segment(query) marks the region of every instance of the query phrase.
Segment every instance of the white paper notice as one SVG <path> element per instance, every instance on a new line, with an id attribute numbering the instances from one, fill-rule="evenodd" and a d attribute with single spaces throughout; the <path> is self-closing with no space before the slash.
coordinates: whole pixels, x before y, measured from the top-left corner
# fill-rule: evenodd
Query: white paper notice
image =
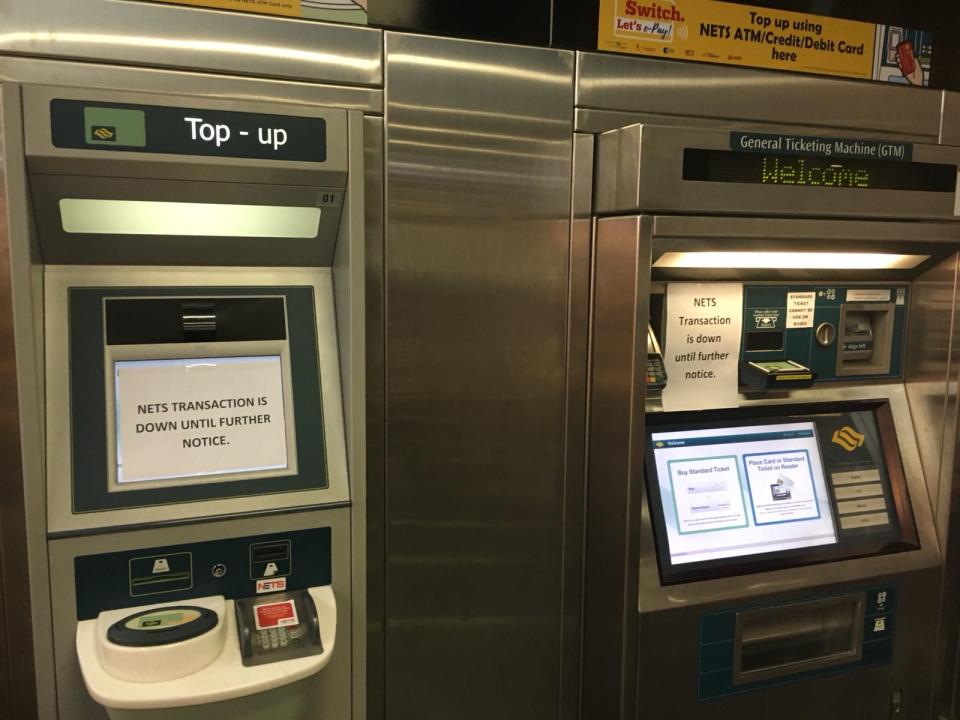
<path id="1" fill-rule="evenodd" d="M 738 402 L 738 367 L 742 325 L 743 292 L 741 283 L 670 283 L 666 290 L 667 311 L 665 365 L 668 381 L 662 395 L 663 408 L 669 411 L 736 406 Z"/>
<path id="2" fill-rule="evenodd" d="M 815 292 L 804 292 L 800 293 L 788 293 L 787 298 L 787 308 L 786 329 L 808 328 L 812 328 L 813 324 L 816 294 Z"/>
<path id="3" fill-rule="evenodd" d="M 117 481 L 123 483 L 244 472 L 287 469 L 288 464 L 281 361 L 279 356 L 134 361 L 115 362 L 115 386 L 117 410 Z"/>

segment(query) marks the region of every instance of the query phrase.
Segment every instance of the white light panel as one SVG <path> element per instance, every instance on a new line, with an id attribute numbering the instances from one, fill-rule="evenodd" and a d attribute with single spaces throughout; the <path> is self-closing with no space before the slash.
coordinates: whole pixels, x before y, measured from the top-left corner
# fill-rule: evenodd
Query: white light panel
<path id="1" fill-rule="evenodd" d="M 891 269 L 903 270 L 912 269 L 929 259 L 927 255 L 867 253 L 800 252 L 666 252 L 655 261 L 654 268 L 736 269 L 806 269 L 868 270 Z"/>
<path id="2" fill-rule="evenodd" d="M 73 234 L 109 234 L 166 236 L 244 237 L 271 238 L 315 238 L 318 232 L 321 213 L 321 208 L 234 204 L 64 198 L 59 201 L 62 225 L 65 232 Z"/>

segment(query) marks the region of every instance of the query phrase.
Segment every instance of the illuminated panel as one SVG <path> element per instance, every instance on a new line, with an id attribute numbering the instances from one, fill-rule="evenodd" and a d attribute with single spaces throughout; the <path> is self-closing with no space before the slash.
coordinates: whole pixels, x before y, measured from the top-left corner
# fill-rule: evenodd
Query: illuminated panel
<path id="1" fill-rule="evenodd" d="M 59 201 L 63 230 L 68 233 L 90 234 L 161 235 L 223 237 L 297 238 L 314 238 L 318 234 L 321 208 L 230 204 L 64 198 Z"/>
<path id="2" fill-rule="evenodd" d="M 684 150 L 683 179 L 689 181 L 872 190 L 901 190 L 925 192 L 955 192 L 957 180 L 957 165 L 805 156 L 694 149 Z"/>
<path id="3" fill-rule="evenodd" d="M 886 269 L 905 270 L 914 268 L 929 259 L 929 255 L 865 253 L 797 252 L 671 252 L 660 255 L 653 266 L 659 268 L 772 269 L 816 269 L 863 270 Z"/>

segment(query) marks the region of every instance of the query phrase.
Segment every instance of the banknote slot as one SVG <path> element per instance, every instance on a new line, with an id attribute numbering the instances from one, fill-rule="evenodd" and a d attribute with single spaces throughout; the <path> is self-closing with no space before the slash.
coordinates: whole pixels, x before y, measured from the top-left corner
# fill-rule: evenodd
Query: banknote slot
<path id="1" fill-rule="evenodd" d="M 734 684 L 744 684 L 786 676 L 858 661 L 862 653 L 864 594 L 858 594 L 809 602 L 743 611 L 737 614 L 734 668 Z"/>

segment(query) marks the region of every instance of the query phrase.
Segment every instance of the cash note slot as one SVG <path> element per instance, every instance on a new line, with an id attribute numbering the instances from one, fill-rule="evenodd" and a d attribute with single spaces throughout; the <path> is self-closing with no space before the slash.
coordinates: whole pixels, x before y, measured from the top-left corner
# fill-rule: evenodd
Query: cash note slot
<path id="1" fill-rule="evenodd" d="M 864 603 L 863 593 L 821 600 L 744 611 L 737 613 L 734 666 L 734 684 L 745 684 L 859 661 L 862 654 Z"/>

